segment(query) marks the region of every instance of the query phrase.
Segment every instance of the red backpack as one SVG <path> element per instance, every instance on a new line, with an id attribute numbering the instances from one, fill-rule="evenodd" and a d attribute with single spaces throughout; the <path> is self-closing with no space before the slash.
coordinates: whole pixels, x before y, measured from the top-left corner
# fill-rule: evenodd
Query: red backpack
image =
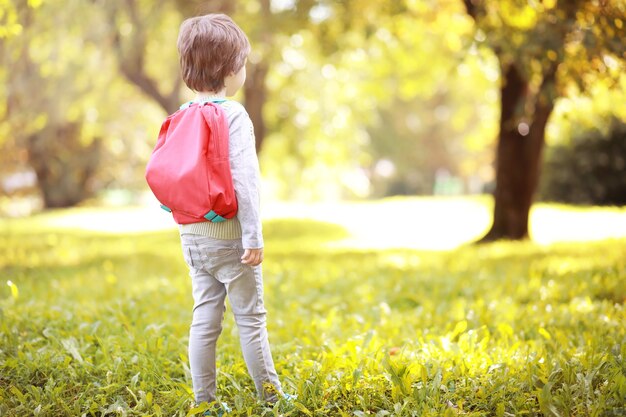
<path id="1" fill-rule="evenodd" d="M 221 106 L 212 102 L 190 103 L 168 117 L 161 126 L 157 142 L 146 168 L 145 176 L 149 186 L 164 210 L 172 213 L 176 223 L 186 224 L 204 221 L 221 222 L 235 216 L 237 212 L 237 202 L 234 190 L 229 160 L 229 135 L 227 119 Z"/>

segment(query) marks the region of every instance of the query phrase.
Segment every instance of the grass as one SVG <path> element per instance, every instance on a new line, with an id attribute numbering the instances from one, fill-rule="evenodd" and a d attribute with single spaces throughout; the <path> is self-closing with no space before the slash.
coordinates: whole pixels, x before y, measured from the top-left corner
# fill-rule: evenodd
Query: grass
<path id="1" fill-rule="evenodd" d="M 241 356 L 233 316 L 228 314 L 218 346 L 218 392 L 238 416 L 626 416 L 626 238 L 545 245 L 507 242 L 437 251 L 352 245 L 355 229 L 308 219 L 271 218 L 266 221 L 265 301 L 269 311 L 268 324 L 275 362 L 286 391 L 299 396 L 295 402 L 269 408 L 257 402 Z M 23 219 L 0 221 L 0 416 L 174 416 L 199 415 L 200 409 L 190 409 L 192 395 L 186 352 L 191 311 L 190 284 L 174 229 L 122 233 L 67 228 L 61 220 L 67 211 Z M 597 220 L 597 210 L 591 209 L 579 214 Z M 546 206 L 553 213 L 570 208 Z M 92 210 L 70 211 L 88 217 Z"/>

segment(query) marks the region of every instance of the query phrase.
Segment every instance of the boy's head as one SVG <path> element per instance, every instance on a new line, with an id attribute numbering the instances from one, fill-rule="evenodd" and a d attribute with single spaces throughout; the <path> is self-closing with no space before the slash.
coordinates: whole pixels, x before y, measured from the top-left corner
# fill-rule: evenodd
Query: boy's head
<path id="1" fill-rule="evenodd" d="M 244 32 L 233 22 L 231 18 L 223 14 L 209 14 L 187 19 L 181 24 L 177 43 L 183 80 L 190 89 L 201 92 L 217 92 L 225 88 L 224 79 L 230 75 L 236 74 L 245 64 L 246 58 L 250 51 L 250 44 Z"/>

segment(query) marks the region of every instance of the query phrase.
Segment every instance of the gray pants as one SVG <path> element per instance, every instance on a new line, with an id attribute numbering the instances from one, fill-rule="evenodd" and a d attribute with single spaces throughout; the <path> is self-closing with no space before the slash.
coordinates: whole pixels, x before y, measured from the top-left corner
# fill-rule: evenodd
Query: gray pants
<path id="1" fill-rule="evenodd" d="M 214 401 L 216 393 L 216 342 L 221 332 L 225 308 L 225 297 L 228 295 L 239 331 L 241 347 L 248 371 L 254 381 L 257 392 L 261 398 L 273 402 L 282 391 L 272 360 L 266 327 L 266 312 L 263 302 L 263 286 L 261 266 L 252 267 L 241 263 L 240 259 L 243 254 L 241 239 L 229 240 L 221 240 L 194 234 L 182 234 L 181 239 L 184 257 L 189 267 L 194 300 L 193 315 L 189 338 L 189 358 L 193 387 L 196 403 Z"/>

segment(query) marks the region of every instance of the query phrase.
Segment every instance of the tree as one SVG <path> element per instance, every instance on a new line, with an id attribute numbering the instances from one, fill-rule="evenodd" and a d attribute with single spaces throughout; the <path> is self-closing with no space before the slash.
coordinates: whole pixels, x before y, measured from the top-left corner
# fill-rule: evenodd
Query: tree
<path id="1" fill-rule="evenodd" d="M 0 71 L 0 76 L 6 86 L 3 96 L 6 104 L 0 111 L 0 119 L 3 136 L 0 140 L 5 150 L 2 160 L 11 155 L 21 160 L 9 162 L 13 166 L 28 164 L 34 169 L 45 207 L 66 207 L 74 205 L 90 196 L 94 190 L 91 183 L 99 167 L 102 154 L 102 139 L 93 129 L 89 132 L 86 111 L 98 99 L 92 93 L 92 87 L 100 87 L 103 80 L 102 71 L 97 76 L 91 73 L 97 66 L 101 69 L 106 66 L 104 57 L 93 47 L 98 34 L 97 25 L 84 25 L 89 29 L 84 31 L 82 25 L 77 36 L 76 14 L 84 20 L 80 24 L 91 22 L 96 18 L 88 9 L 78 2 L 45 4 L 35 1 L 14 1 L 7 4 L 5 20 L 0 38 L 0 55 L 8 67 Z M 49 19 L 47 15 L 53 9 L 57 9 L 55 20 Z M 26 152 L 12 152 L 21 149 Z"/>
<path id="2" fill-rule="evenodd" d="M 494 218 L 491 228 L 481 241 L 501 239 L 522 239 L 528 237 L 528 217 L 540 176 L 542 152 L 545 141 L 545 129 L 557 99 L 574 87 L 584 91 L 599 78 L 616 78 L 623 69 L 626 56 L 624 41 L 626 37 L 624 17 L 626 8 L 623 2 L 604 0 L 548 0 L 527 2 L 518 0 L 463 0 L 467 13 L 474 19 L 476 26 L 476 39 L 486 44 L 498 58 L 501 74 L 500 117 L 496 159 L 496 180 Z"/>
<path id="3" fill-rule="evenodd" d="M 178 72 L 178 62 L 174 53 L 175 47 L 176 31 L 181 19 L 200 13 L 232 13 L 235 2 L 221 1 L 208 3 L 204 2 L 176 0 L 168 3 L 143 2 L 138 0 L 118 0 L 102 3 L 107 13 L 112 47 L 117 60 L 120 73 L 150 99 L 155 101 L 168 114 L 175 112 L 181 104 L 181 94 L 182 80 Z M 158 52 L 158 72 L 151 68 L 156 62 L 155 57 L 150 55 L 150 50 Z M 179 18 L 172 21 L 171 15 Z"/>
<path id="4" fill-rule="evenodd" d="M 233 16 L 247 33 L 253 46 L 253 51 L 248 61 L 248 78 L 243 90 L 245 106 L 254 124 L 257 153 L 261 150 L 266 134 L 266 122 L 262 112 L 267 99 L 266 77 L 270 69 L 270 63 L 277 53 L 273 50 L 275 36 L 279 33 L 291 32 L 302 26 L 308 19 L 308 11 L 313 5 L 313 1 L 295 1 L 290 9 L 272 12 L 270 0 L 246 1 L 223 0 L 208 2 L 197 0 L 174 0 L 160 4 L 135 0 L 119 0 L 103 3 L 108 12 L 113 46 L 119 65 L 120 71 L 126 79 L 140 89 L 146 96 L 155 101 L 169 114 L 177 110 L 181 103 L 182 80 L 178 70 L 178 61 L 175 54 L 163 53 L 163 49 L 175 51 L 175 39 L 179 24 L 185 18 L 208 13 L 223 13 Z M 154 56 L 150 56 L 152 51 L 159 50 L 159 73 L 150 70 L 148 62 L 155 62 Z M 165 40 L 166 46 L 153 47 L 161 37 L 159 33 L 164 30 L 175 33 Z M 166 80 L 176 80 L 172 84 Z M 178 17 L 174 21 L 171 16 Z"/>

